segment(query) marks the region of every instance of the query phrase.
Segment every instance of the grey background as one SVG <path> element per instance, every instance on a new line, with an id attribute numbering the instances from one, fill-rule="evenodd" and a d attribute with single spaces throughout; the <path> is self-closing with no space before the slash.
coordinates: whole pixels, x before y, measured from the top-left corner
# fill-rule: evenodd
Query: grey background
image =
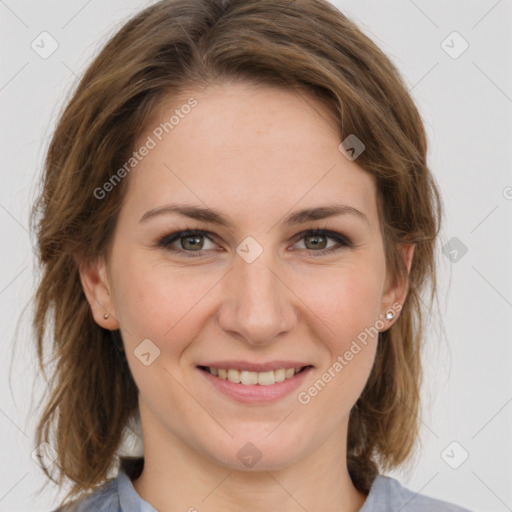
<path id="1" fill-rule="evenodd" d="M 512 201 L 511 149 L 512 141 L 512 0 L 459 1 L 393 0 L 383 2 L 360 0 L 338 0 L 335 4 L 352 19 L 391 57 L 403 74 L 422 113 L 430 140 L 429 162 L 442 191 L 446 214 L 442 236 L 446 254 L 439 250 L 440 306 L 427 338 L 425 386 L 423 390 L 422 439 L 414 465 L 392 474 L 413 490 L 463 505 L 475 511 L 501 512 L 512 508 L 512 381 L 511 377 L 512 249 L 511 225 Z M 2 62 L 0 80 L 1 127 L 0 208 L 1 243 L 0 306 L 2 337 L 0 422 L 1 438 L 0 511 L 50 510 L 57 504 L 55 487 L 45 482 L 42 471 L 31 457 L 37 403 L 46 386 L 37 378 L 28 304 L 36 279 L 31 238 L 28 232 L 28 209 L 34 199 L 45 150 L 58 112 L 67 94 L 105 40 L 125 20 L 150 2 L 138 0 L 0 1 L 0 47 Z M 39 35 L 45 30 L 59 43 L 56 51 L 45 60 L 31 48 L 31 43 L 42 45 Z M 447 37 L 456 30 L 470 46 L 455 59 L 465 43 L 457 36 Z M 12 380 L 7 380 L 12 361 Z"/>

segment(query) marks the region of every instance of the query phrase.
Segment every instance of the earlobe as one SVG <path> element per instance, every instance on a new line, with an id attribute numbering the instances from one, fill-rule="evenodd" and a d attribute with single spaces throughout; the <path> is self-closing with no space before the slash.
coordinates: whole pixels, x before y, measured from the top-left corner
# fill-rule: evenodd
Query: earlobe
<path id="1" fill-rule="evenodd" d="M 113 330 L 120 327 L 117 321 L 111 291 L 111 284 L 104 259 L 101 258 L 93 262 L 77 261 L 82 286 L 83 290 L 91 309 L 95 322 L 102 327 L 106 329 Z"/>

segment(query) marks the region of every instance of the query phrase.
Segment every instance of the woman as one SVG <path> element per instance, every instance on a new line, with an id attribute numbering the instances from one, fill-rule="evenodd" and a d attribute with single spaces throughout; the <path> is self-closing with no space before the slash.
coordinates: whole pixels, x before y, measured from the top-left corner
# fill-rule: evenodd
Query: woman
<path id="1" fill-rule="evenodd" d="M 332 5 L 322 1 L 161 1 L 144 10 L 116 33 L 88 69 L 62 115 L 48 150 L 43 190 L 34 211 L 43 275 L 35 298 L 38 353 L 43 367 L 43 339 L 51 323 L 54 387 L 38 426 L 38 446 L 52 447 L 57 460 L 44 471 L 59 484 L 72 483 L 60 510 L 171 511 L 287 510 L 372 511 L 463 511 L 459 507 L 411 492 L 381 472 L 400 466 L 411 456 L 418 434 L 417 417 L 421 376 L 420 347 L 424 337 L 422 291 L 431 284 L 431 301 L 435 293 L 434 250 L 441 219 L 441 199 L 426 162 L 426 138 L 421 119 L 398 73 L 386 56 Z M 144 457 L 124 457 L 121 449 L 131 422 L 140 417 Z"/>

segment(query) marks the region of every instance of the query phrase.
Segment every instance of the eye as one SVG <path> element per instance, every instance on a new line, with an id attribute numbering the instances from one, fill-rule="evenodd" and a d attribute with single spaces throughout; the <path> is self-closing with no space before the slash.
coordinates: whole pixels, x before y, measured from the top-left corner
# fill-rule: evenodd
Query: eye
<path id="1" fill-rule="evenodd" d="M 159 246 L 160 246 L 171 252 L 180 254 L 185 252 L 189 253 L 194 252 L 200 253 L 202 248 L 204 250 L 204 241 L 205 239 L 214 246 L 208 249 L 214 249 L 215 245 L 206 231 L 198 230 L 192 230 L 188 229 L 186 230 L 168 234 L 159 241 Z M 201 254 L 187 254 L 187 257 L 197 257 Z M 179 242 L 179 248 L 173 247 L 176 242 Z"/>
<path id="2" fill-rule="evenodd" d="M 216 245 L 212 239 L 215 235 L 203 230 L 186 229 L 186 230 L 172 233 L 165 236 L 158 242 L 158 246 L 176 254 L 183 255 L 186 257 L 201 257 L 205 250 L 216 250 Z M 302 232 L 295 236 L 295 241 L 304 241 L 306 251 L 316 257 L 332 253 L 347 247 L 352 247 L 353 245 L 349 238 L 339 233 L 323 229 L 314 229 Z M 328 239 L 329 240 L 336 242 L 328 248 Z M 205 240 L 212 245 L 209 247 L 205 247 Z"/>
<path id="3" fill-rule="evenodd" d="M 306 246 L 306 250 L 316 256 L 320 256 L 335 252 L 346 247 L 352 247 L 353 245 L 351 241 L 345 236 L 339 233 L 323 229 L 316 229 L 314 230 L 308 230 L 297 235 L 296 239 L 301 241 L 304 240 L 304 245 Z M 328 241 L 329 239 L 334 241 L 335 243 L 329 247 L 327 247 Z"/>

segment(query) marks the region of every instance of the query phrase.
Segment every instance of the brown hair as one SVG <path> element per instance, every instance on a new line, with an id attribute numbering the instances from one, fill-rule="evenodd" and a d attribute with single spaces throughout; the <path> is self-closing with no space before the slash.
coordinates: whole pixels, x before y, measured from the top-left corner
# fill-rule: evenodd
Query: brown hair
<path id="1" fill-rule="evenodd" d="M 164 0 L 150 6 L 128 21 L 110 40 L 88 68 L 61 115 L 47 152 L 42 192 L 32 211 L 32 224 L 37 236 L 42 275 L 35 297 L 34 324 L 41 370 L 51 364 L 51 392 L 37 427 L 37 444 L 46 441 L 57 450 L 57 478 L 45 468 L 46 475 L 61 485 L 67 477 L 72 485 L 66 499 L 97 488 L 119 461 L 118 450 L 128 421 L 137 411 L 137 390 L 123 352 L 119 332 L 106 330 L 95 323 L 80 282 L 77 256 L 88 262 L 107 255 L 126 186 L 126 178 L 111 189 L 106 200 L 98 200 L 94 194 L 128 159 L 149 118 L 168 100 L 193 88 L 197 89 L 222 80 L 237 80 L 292 89 L 324 102 L 337 122 L 341 141 L 354 133 L 367 147 L 356 162 L 376 179 L 378 205 L 388 270 L 395 279 L 407 279 L 409 291 L 398 320 L 380 336 L 374 367 L 366 386 L 350 415 L 346 463 L 355 486 L 366 494 L 378 470 L 392 469 L 407 460 L 417 439 L 421 372 L 420 350 L 424 332 L 424 308 L 420 294 L 429 282 L 431 286 L 430 305 L 436 292 L 435 245 L 441 222 L 441 199 L 426 162 L 427 142 L 422 120 L 399 73 L 384 53 L 337 9 L 324 0 L 262 0 L 258 1 Z M 397 248 L 402 241 L 416 244 L 409 276 Z M 49 335 L 50 360 L 45 362 L 45 336 Z M 141 464 L 136 464 L 131 476 L 141 471 Z"/>

